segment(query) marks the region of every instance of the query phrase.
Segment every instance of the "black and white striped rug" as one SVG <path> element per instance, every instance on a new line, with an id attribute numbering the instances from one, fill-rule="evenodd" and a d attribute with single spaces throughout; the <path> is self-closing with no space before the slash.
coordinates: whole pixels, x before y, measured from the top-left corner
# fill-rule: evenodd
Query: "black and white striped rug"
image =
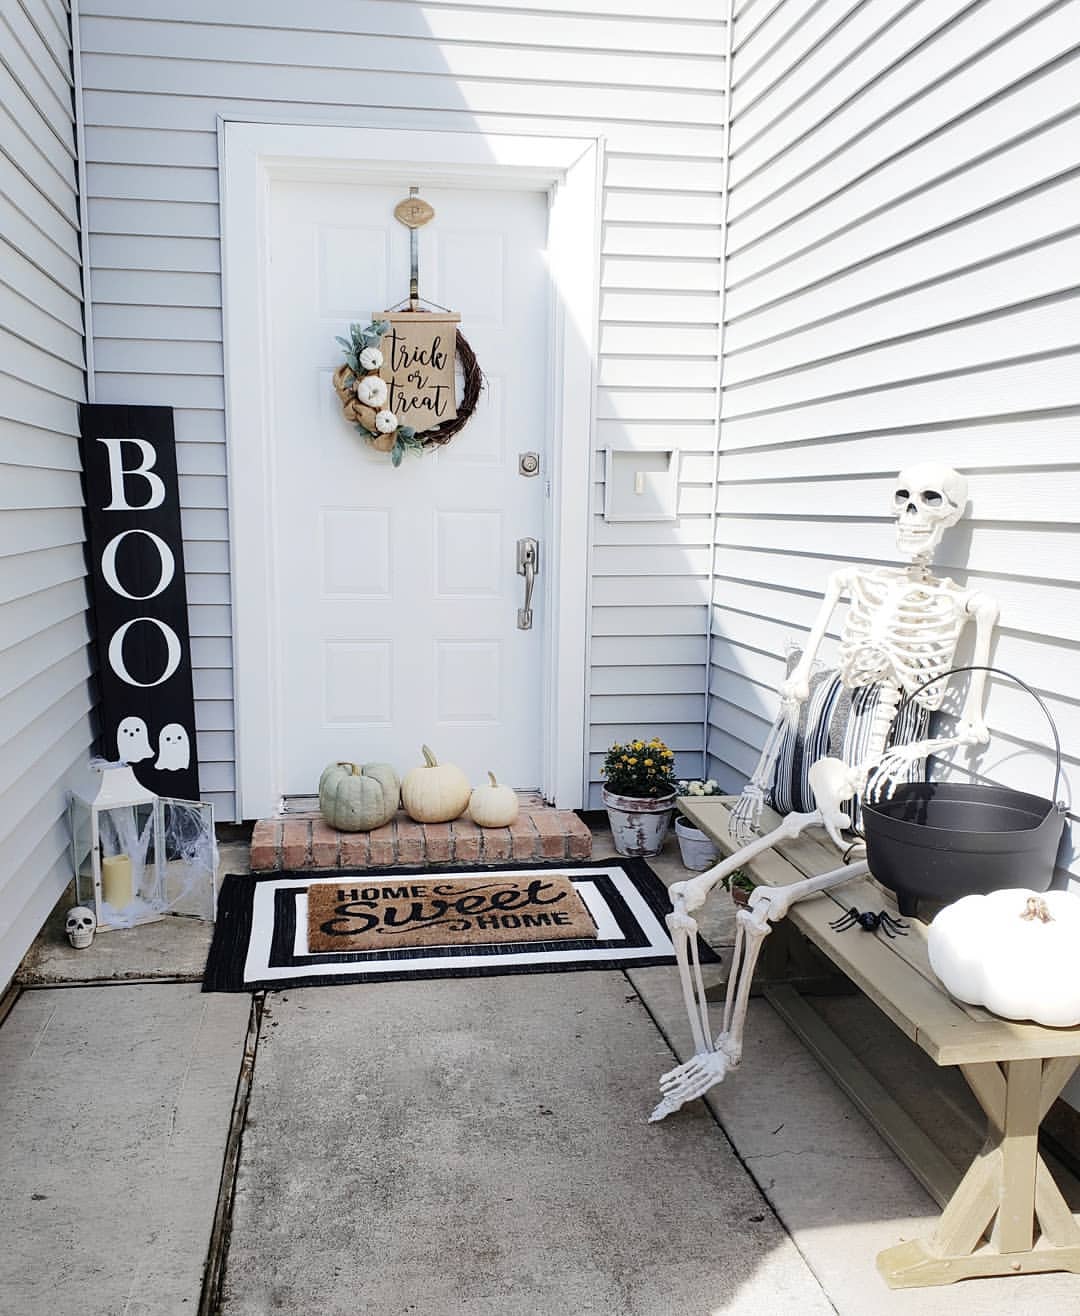
<path id="1" fill-rule="evenodd" d="M 396 948 L 384 951 L 311 953 L 307 944 L 307 892 L 314 884 L 350 882 L 365 884 L 401 880 L 418 874 L 491 876 L 491 869 L 456 867 L 336 871 L 329 873 L 276 872 L 262 876 L 226 875 L 220 892 L 217 921 L 203 981 L 203 991 L 232 992 L 347 983 L 670 965 L 676 962 L 664 918 L 671 908 L 664 885 L 642 859 L 620 859 L 553 865 L 501 865 L 499 871 L 541 875 L 557 872 L 570 878 L 597 926 L 595 940 L 507 942 L 483 946 Z M 699 948 L 702 962 L 716 962 L 716 957 L 702 941 Z"/>

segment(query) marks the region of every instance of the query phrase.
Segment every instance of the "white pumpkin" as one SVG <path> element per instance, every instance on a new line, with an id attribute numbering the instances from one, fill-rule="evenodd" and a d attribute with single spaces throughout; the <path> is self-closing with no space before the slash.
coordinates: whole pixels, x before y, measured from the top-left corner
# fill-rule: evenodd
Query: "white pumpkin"
<path id="1" fill-rule="evenodd" d="M 401 793 L 403 807 L 412 819 L 419 822 L 430 823 L 449 821 L 460 817 L 468 805 L 471 792 L 471 784 L 463 771 L 453 764 L 439 764 L 432 751 L 426 745 L 421 747 L 426 763 L 409 771 L 402 782 Z"/>
<path id="2" fill-rule="evenodd" d="M 1005 1018 L 1034 1021 L 1048 1026 L 1069 1027 L 1080 1023 L 1080 896 L 1063 891 L 1039 893 L 1017 888 L 964 897 L 940 911 L 928 930 L 928 955 L 933 969 L 951 995 L 964 1002 L 981 1006 Z"/>
<path id="3" fill-rule="evenodd" d="M 516 792 L 511 788 L 498 783 L 494 774 L 489 771 L 488 775 L 490 784 L 477 787 L 472 791 L 469 806 L 469 815 L 478 826 L 493 828 L 509 826 L 518 817 L 519 803 Z"/>

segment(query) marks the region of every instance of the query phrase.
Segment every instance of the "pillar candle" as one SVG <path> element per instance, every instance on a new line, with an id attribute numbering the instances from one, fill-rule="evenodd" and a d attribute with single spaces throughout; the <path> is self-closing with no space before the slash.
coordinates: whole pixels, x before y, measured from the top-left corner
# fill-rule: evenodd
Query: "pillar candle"
<path id="1" fill-rule="evenodd" d="M 134 896 L 133 874 L 131 858 L 126 853 L 102 858 L 102 898 L 115 909 L 122 910 L 132 903 Z"/>

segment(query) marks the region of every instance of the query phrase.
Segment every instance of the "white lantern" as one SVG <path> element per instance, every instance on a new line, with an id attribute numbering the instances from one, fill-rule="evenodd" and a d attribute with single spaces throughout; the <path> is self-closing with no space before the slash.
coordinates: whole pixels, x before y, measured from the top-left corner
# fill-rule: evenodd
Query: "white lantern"
<path id="1" fill-rule="evenodd" d="M 69 818 L 77 900 L 95 911 L 99 933 L 156 921 L 173 911 L 212 920 L 215 914 L 217 857 L 212 805 L 158 797 L 139 783 L 130 765 L 98 761 L 92 764 L 100 779 L 92 794 L 72 793 L 69 800 Z"/>

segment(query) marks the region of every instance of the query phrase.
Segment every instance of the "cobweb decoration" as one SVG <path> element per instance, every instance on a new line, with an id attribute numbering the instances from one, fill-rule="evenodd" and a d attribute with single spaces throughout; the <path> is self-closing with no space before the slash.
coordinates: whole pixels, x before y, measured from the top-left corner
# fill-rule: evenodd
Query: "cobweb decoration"
<path id="1" fill-rule="evenodd" d="M 211 807 L 206 804 L 161 798 L 152 806 L 110 809 L 99 816 L 102 855 L 126 854 L 131 858 L 135 898 L 120 910 L 103 901 L 103 919 L 114 927 L 129 927 L 165 913 L 214 920 L 218 856 Z M 154 809 L 162 811 L 163 864 L 157 865 L 154 853 Z"/>

